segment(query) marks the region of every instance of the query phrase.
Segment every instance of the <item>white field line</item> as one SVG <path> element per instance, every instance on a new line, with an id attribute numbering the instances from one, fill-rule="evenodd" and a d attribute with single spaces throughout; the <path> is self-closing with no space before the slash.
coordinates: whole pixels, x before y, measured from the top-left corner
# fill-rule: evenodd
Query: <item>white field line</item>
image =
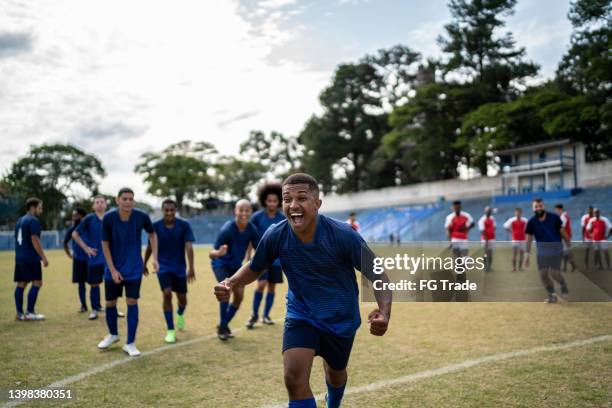
<path id="1" fill-rule="evenodd" d="M 612 340 L 612 335 L 603 335 L 585 339 L 570 342 L 537 347 L 495 354 L 444 366 L 434 369 L 427 370 L 396 378 L 378 381 L 368 384 L 352 387 L 346 389 L 345 395 L 350 395 L 375 391 L 387 387 L 400 384 L 415 382 L 422 379 L 430 378 L 463 370 L 486 363 L 498 362 L 514 358 L 532 355 L 537 353 L 564 350 Z M 283 408 L 287 406 L 287 401 L 265 405 L 261 408 Z M 320 394 L 315 396 L 316 401 L 323 401 L 325 394 Z"/>

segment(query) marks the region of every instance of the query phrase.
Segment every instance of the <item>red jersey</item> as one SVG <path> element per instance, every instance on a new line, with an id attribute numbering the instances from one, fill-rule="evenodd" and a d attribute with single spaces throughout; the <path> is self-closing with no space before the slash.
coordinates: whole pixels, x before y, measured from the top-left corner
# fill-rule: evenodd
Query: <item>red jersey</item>
<path id="1" fill-rule="evenodd" d="M 481 231 L 481 240 L 495 240 L 495 231 L 496 225 L 493 216 L 486 217 L 486 215 L 481 217 L 478 223 L 479 230 Z"/>
<path id="2" fill-rule="evenodd" d="M 594 217 L 592 216 L 587 213 L 582 216 L 581 221 L 581 225 L 583 233 L 583 240 L 587 241 L 591 241 L 592 239 L 592 234 L 587 228 L 590 219 Z"/>
<path id="3" fill-rule="evenodd" d="M 450 233 L 451 237 L 451 240 L 467 240 L 468 236 L 468 229 L 473 223 L 473 219 L 470 214 L 465 212 L 461 211 L 459 215 L 454 212 L 448 215 L 446 218 L 444 226 Z"/>
<path id="4" fill-rule="evenodd" d="M 504 228 L 511 231 L 512 241 L 525 241 L 526 237 L 526 232 L 525 234 L 526 227 L 528 220 L 524 217 L 518 218 L 515 216 L 508 219 L 504 224 Z"/>
<path id="5" fill-rule="evenodd" d="M 598 218 L 592 217 L 589 221 L 587 228 L 592 234 L 593 241 L 606 241 L 608 232 L 612 227 L 610 221 L 605 217 L 600 217 Z"/>
<path id="6" fill-rule="evenodd" d="M 356 221 L 351 221 L 349 218 L 346 222 L 348 223 L 353 230 L 358 232 L 360 228 L 360 226 L 358 222 Z"/>
<path id="7" fill-rule="evenodd" d="M 565 230 L 568 237 L 571 241 L 572 234 L 571 223 L 571 221 L 567 212 L 563 212 L 560 216 L 560 217 L 562 221 L 562 226 Z"/>

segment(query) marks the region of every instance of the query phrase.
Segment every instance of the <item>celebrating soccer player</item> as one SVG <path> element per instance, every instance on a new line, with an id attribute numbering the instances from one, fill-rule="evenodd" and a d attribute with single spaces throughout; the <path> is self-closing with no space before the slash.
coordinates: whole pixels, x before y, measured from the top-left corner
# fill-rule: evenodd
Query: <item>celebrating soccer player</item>
<path id="1" fill-rule="evenodd" d="M 347 378 L 346 370 L 356 331 L 361 322 L 359 311 L 358 290 L 354 268 L 360 269 L 370 281 L 376 278 L 371 271 L 371 261 L 374 256 L 358 233 L 345 223 L 334 220 L 318 213 L 321 203 L 317 181 L 310 175 L 298 173 L 290 176 L 282 183 L 283 210 L 287 219 L 269 228 L 263 236 L 251 262 L 242 266 L 238 272 L 215 286 L 215 294 L 222 303 L 228 300 L 232 289 L 254 281 L 279 257 L 288 282 L 287 309 L 283 339 L 284 378 L 289 397 L 289 408 L 306 408 L 317 407 L 309 383 L 309 379 L 314 357 L 319 354 L 324 360 L 325 377 L 327 384 L 327 407 L 338 407 L 343 396 Z M 382 335 L 387 331 L 391 310 L 391 293 L 387 291 L 374 291 L 379 306 L 369 314 L 370 332 L 375 335 Z M 376 275 L 378 279 L 387 275 Z"/>
<path id="2" fill-rule="evenodd" d="M 512 257 L 513 272 L 517 271 L 517 263 L 518 265 L 518 271 L 522 270 L 525 250 L 525 242 L 526 236 L 525 231 L 528 220 L 522 216 L 522 208 L 515 208 L 515 216 L 508 219 L 503 226 L 511 235 L 511 243 L 513 256 Z"/>
<path id="3" fill-rule="evenodd" d="M 255 225 L 249 221 L 252 213 L 252 206 L 248 200 L 242 199 L 235 204 L 235 219 L 227 222 L 223 225 L 215 242 L 214 249 L 208 254 L 212 261 L 212 269 L 218 282 L 222 282 L 234 275 L 241 267 L 250 244 L 255 248 L 259 242 L 260 233 Z M 220 319 L 217 331 L 218 338 L 223 341 L 233 337 L 229 324 L 239 308 L 244 296 L 244 285 L 236 285 L 231 289 L 233 300 L 229 304 L 229 296 L 220 303 Z"/>
<path id="4" fill-rule="evenodd" d="M 535 237 L 537 244 L 537 266 L 540 277 L 543 284 L 548 293 L 547 303 L 554 303 L 559 300 L 555 292 L 553 280 L 559 283 L 561 288 L 561 294 L 565 296 L 568 292 L 567 285 L 560 271 L 563 252 L 562 239 L 568 248 L 572 245 L 567 236 L 560 217 L 556 214 L 545 210 L 544 201 L 540 198 L 535 198 L 532 203 L 532 207 L 535 215 L 528 221 L 526 229 L 527 238 L 526 243 L 526 265 L 528 268 L 529 262 L 529 254 L 532 242 Z"/>
<path id="5" fill-rule="evenodd" d="M 102 247 L 102 232 L 103 218 L 105 214 L 107 206 L 106 200 L 103 196 L 99 195 L 94 197 L 93 202 L 93 208 L 94 212 L 89 214 L 81 221 L 72 234 L 73 239 L 84 251 L 87 255 L 87 282 L 90 286 L 90 301 L 92 306 L 92 310 L 89 316 L 90 321 L 98 318 L 98 314 L 102 309 L 100 301 L 100 285 L 103 281 L 104 275 L 105 262 Z"/>
<path id="6" fill-rule="evenodd" d="M 43 201 L 37 198 L 29 198 L 26 202 L 25 209 L 27 213 L 17 221 L 15 229 L 15 261 L 14 280 L 17 284 L 14 295 L 16 308 L 16 320 L 22 321 L 27 320 L 45 320 L 45 315 L 35 313 L 35 306 L 39 291 L 42 285 L 42 271 L 41 264 L 47 267 L 49 263 L 43 249 L 40 241 L 41 231 L 40 223 L 38 219 L 43 211 Z M 32 282 L 27 298 L 27 314 L 23 310 L 23 300 L 25 288 L 29 282 Z"/>
<path id="7" fill-rule="evenodd" d="M 176 217 L 177 203 L 171 199 L 165 199 L 162 204 L 163 218 L 153 224 L 154 229 L 157 236 L 159 269 L 157 275 L 163 295 L 163 310 L 167 328 L 167 333 L 165 339 L 166 343 L 176 343 L 176 338 L 173 315 L 172 292 L 176 293 L 178 302 L 177 317 L 177 325 L 180 331 L 185 328 L 185 320 L 184 315 L 187 304 L 187 283 L 195 281 L 194 253 L 192 244 L 195 240 L 191 227 L 187 221 Z M 150 242 L 146 249 L 144 263 L 147 274 L 147 263 L 153 251 Z M 186 272 L 185 254 L 187 254 L 189 265 L 188 272 Z"/>
<path id="8" fill-rule="evenodd" d="M 72 235 L 82 220 L 87 214 L 83 208 L 75 208 L 72 213 L 72 224 L 65 234 L 63 246 L 68 257 L 72 259 L 72 282 L 78 284 L 78 291 L 79 299 L 81 304 L 80 313 L 87 312 L 86 293 L 87 269 L 88 268 L 87 259 L 87 255 L 83 249 L 78 245 L 76 241 L 72 239 Z M 70 250 L 69 245 L 71 241 L 72 251 Z"/>
<path id="9" fill-rule="evenodd" d="M 119 341 L 117 322 L 117 299 L 122 296 L 124 288 L 126 293 L 128 338 L 123 350 L 131 356 L 139 356 L 140 352 L 135 345 L 135 340 L 139 317 L 138 301 L 144 265 L 141 253 L 141 234 L 143 230 L 147 231 L 153 254 L 153 271 L 157 272 L 159 267 L 157 253 L 157 238 L 151 221 L 148 215 L 142 211 L 134 208 L 134 192 L 129 188 L 121 188 L 118 193 L 116 200 L 118 208 L 105 214 L 102 229 L 102 247 L 106 263 L 105 274 L 106 321 L 110 333 L 98 344 L 98 348 L 105 349 Z"/>
<path id="10" fill-rule="evenodd" d="M 485 256 L 485 271 L 490 273 L 492 261 L 493 244 L 495 240 L 495 233 L 496 225 L 495 220 L 492 214 L 493 212 L 491 207 L 487 206 L 485 209 L 485 214 L 479 219 L 478 226 L 479 230 L 481 233 L 481 240 L 484 244 Z"/>
<path id="11" fill-rule="evenodd" d="M 603 252 L 606 262 L 608 270 L 611 268 L 610 257 L 608 251 L 607 240 L 612 234 L 612 225 L 608 219 L 600 214 L 600 209 L 594 209 L 594 214 L 587 224 L 587 229 L 591 234 L 594 251 L 595 261 L 595 267 L 598 267 L 600 270 L 604 268 L 601 253 Z"/>
<path id="12" fill-rule="evenodd" d="M 262 323 L 270 325 L 274 323 L 269 315 L 273 305 L 275 296 L 275 285 L 283 282 L 282 271 L 280 260 L 277 259 L 268 270 L 259 276 L 253 300 L 253 312 L 247 324 L 247 328 L 252 329 L 257 321 L 261 302 L 263 298 L 264 289 L 267 287 L 267 292 L 263 315 L 262 319 Z M 260 233 L 264 232 L 272 225 L 286 219 L 281 211 L 282 187 L 279 182 L 265 184 L 261 187 L 258 195 L 260 204 L 262 209 L 253 214 L 251 221 L 257 228 Z"/>

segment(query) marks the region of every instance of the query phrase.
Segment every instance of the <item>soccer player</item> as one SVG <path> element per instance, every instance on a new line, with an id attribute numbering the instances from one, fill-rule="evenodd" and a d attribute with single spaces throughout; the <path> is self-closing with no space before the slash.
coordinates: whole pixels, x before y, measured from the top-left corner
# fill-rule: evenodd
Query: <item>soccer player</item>
<path id="1" fill-rule="evenodd" d="M 512 262 L 513 267 L 512 271 L 517 272 L 517 260 L 518 262 L 518 271 L 522 270 L 525 251 L 525 242 L 526 236 L 525 231 L 528 220 L 522 216 L 522 208 L 515 208 L 515 216 L 508 219 L 503 226 L 511 235 L 513 255 Z"/>
<path id="2" fill-rule="evenodd" d="M 568 214 L 564 209 L 563 203 L 557 203 L 555 206 L 555 211 L 560 217 L 562 221 L 562 225 L 566 232 L 567 237 L 571 242 L 572 235 L 571 220 Z M 572 267 L 571 271 L 574 272 L 577 268 L 573 260 L 572 252 L 570 250 L 564 243 L 563 246 L 563 272 L 567 272 L 567 264 L 569 263 Z"/>
<path id="3" fill-rule="evenodd" d="M 526 229 L 527 238 L 526 243 L 526 267 L 529 267 L 529 254 L 532 242 L 535 239 L 537 243 L 537 266 L 540 277 L 543 284 L 548 293 L 547 303 L 554 303 L 559 300 L 555 292 L 553 280 L 560 284 L 562 297 L 568 293 L 568 289 L 565 281 L 560 271 L 563 252 L 562 239 L 569 248 L 572 245 L 567 236 L 560 217 L 556 214 L 545 210 L 544 201 L 540 198 L 535 198 L 532 203 L 532 207 L 535 215 L 528 221 Z"/>
<path id="4" fill-rule="evenodd" d="M 481 240 L 484 244 L 485 256 L 485 271 L 489 272 L 491 269 L 492 260 L 493 244 L 495 240 L 495 233 L 496 225 L 495 220 L 492 214 L 493 212 L 491 207 L 487 206 L 484 211 L 484 215 L 479 219 L 478 224 L 479 231 L 481 232 Z"/>
<path id="5" fill-rule="evenodd" d="M 473 218 L 469 213 L 462 211 L 462 202 L 457 200 L 452 203 L 453 208 L 453 212 L 446 217 L 444 227 L 448 237 L 451 242 L 451 248 L 454 257 L 465 257 L 468 253 L 468 233 L 474 226 Z M 468 301 L 469 296 L 467 292 L 457 292 L 454 298 L 458 301 Z M 465 272 L 456 275 L 457 282 L 462 283 L 466 282 L 467 277 Z"/>
<path id="6" fill-rule="evenodd" d="M 253 208 L 248 200 L 242 199 L 235 204 L 235 219 L 227 222 L 222 226 L 214 245 L 214 249 L 210 251 L 209 256 L 212 260 L 212 269 L 218 282 L 222 282 L 234 275 L 241 267 L 250 244 L 255 249 L 260 240 L 260 232 L 250 220 Z M 234 299 L 229 304 L 229 298 L 220 302 L 220 319 L 217 331 L 218 338 L 223 341 L 233 337 L 229 324 L 238 310 L 243 299 L 244 293 L 244 285 L 235 285 L 231 291 Z"/>
<path id="7" fill-rule="evenodd" d="M 335 408 L 340 405 L 347 380 L 347 366 L 356 331 L 361 322 L 359 311 L 358 290 L 355 274 L 356 267 L 370 280 L 375 278 L 371 271 L 371 260 L 374 256 L 360 235 L 343 222 L 334 220 L 318 213 L 321 203 L 317 181 L 310 175 L 298 173 L 290 176 L 283 182 L 283 210 L 287 219 L 269 228 L 263 236 L 251 262 L 246 264 L 234 275 L 215 286 L 215 294 L 220 301 L 227 301 L 232 289 L 251 283 L 279 257 L 288 282 L 287 309 L 283 338 L 284 378 L 289 397 L 289 408 L 315 408 L 316 404 L 309 383 L 313 359 L 317 354 L 324 359 L 325 378 L 327 383 L 327 407 Z M 375 291 L 378 308 L 369 313 L 370 333 L 380 336 L 386 332 L 391 312 L 391 291 Z M 387 278 L 383 275 L 376 275 L 376 279 Z"/>
<path id="8" fill-rule="evenodd" d="M 14 280 L 17 285 L 14 293 L 16 309 L 16 320 L 20 321 L 31 320 L 45 320 L 45 315 L 35 313 L 35 306 L 39 291 L 42 285 L 42 272 L 41 263 L 46 268 L 49 264 L 40 241 L 41 227 L 38 219 L 43 211 L 43 201 L 37 198 L 29 198 L 26 202 L 25 206 L 26 214 L 17 221 L 15 229 L 15 261 Z M 27 298 L 27 314 L 23 310 L 23 300 L 25 288 L 29 282 L 32 282 Z"/>
<path id="9" fill-rule="evenodd" d="M 601 216 L 599 209 L 594 209 L 594 214 L 587 224 L 587 229 L 591 234 L 593 244 L 595 259 L 595 266 L 599 268 L 600 270 L 603 269 L 603 262 L 600 254 L 603 252 L 606 262 L 608 270 L 611 268 L 610 258 L 606 241 L 612 236 L 612 225 L 607 217 Z"/>
<path id="10" fill-rule="evenodd" d="M 593 217 L 594 209 L 592 206 L 589 206 L 586 214 L 581 217 L 581 224 L 583 241 L 585 246 L 585 253 L 584 257 L 585 267 L 587 269 L 589 268 L 590 256 L 591 249 L 593 245 L 592 244 L 592 232 L 588 231 L 587 226 L 591 218 Z"/>
<path id="11" fill-rule="evenodd" d="M 102 247 L 106 263 L 104 280 L 106 304 L 106 321 L 110 333 L 97 346 L 101 349 L 106 349 L 119 340 L 117 324 L 117 299 L 122 296 L 124 288 L 126 293 L 128 339 L 122 349 L 131 357 L 138 356 L 140 352 L 135 345 L 135 340 L 139 317 L 138 301 L 144 266 L 141 253 L 141 234 L 144 229 L 148 235 L 153 254 L 153 272 L 157 272 L 159 267 L 157 253 L 157 238 L 151 221 L 148 215 L 142 211 L 134 208 L 134 191 L 125 187 L 119 190 L 116 200 L 118 208 L 110 211 L 104 215 L 102 226 Z"/>
<path id="12" fill-rule="evenodd" d="M 259 276 L 253 299 L 253 309 L 252 314 L 246 325 L 249 330 L 253 328 L 258 319 L 260 305 L 263 298 L 264 289 L 267 287 L 267 291 L 262 323 L 269 325 L 274 324 L 269 315 L 273 305 L 275 297 L 275 285 L 283 282 L 283 272 L 280 264 L 280 260 L 277 259 L 266 272 Z M 260 233 L 264 232 L 272 225 L 286 219 L 280 210 L 282 197 L 282 187 L 280 183 L 276 182 L 271 182 L 263 185 L 260 189 L 258 194 L 259 204 L 263 208 L 253 214 L 251 221 L 257 228 Z"/>
<path id="13" fill-rule="evenodd" d="M 94 212 L 87 215 L 80 223 L 72 233 L 72 238 L 83 250 L 87 255 L 87 282 L 90 286 L 90 301 L 92 310 L 89 316 L 89 320 L 94 320 L 98 318 L 98 312 L 102 311 L 100 289 L 100 285 L 103 281 L 104 275 L 105 262 L 102 247 L 102 232 L 103 218 L 105 214 L 107 206 L 106 200 L 104 196 L 99 195 L 94 197 L 92 207 Z M 119 316 L 123 315 L 117 312 Z"/>
<path id="14" fill-rule="evenodd" d="M 72 282 L 78 284 L 78 294 L 81 304 L 80 313 L 87 312 L 86 294 L 87 268 L 88 268 L 87 259 L 87 255 L 83 249 L 71 238 L 74 231 L 78 226 L 83 218 L 87 215 L 86 211 L 82 208 L 75 208 L 72 213 L 72 225 L 67 231 L 65 235 L 63 244 L 65 252 L 70 259 L 72 259 Z M 70 250 L 69 245 L 72 240 L 72 251 Z"/>
<path id="15" fill-rule="evenodd" d="M 355 212 L 351 212 L 349 215 L 349 217 L 346 222 L 350 225 L 352 229 L 358 232 L 359 232 L 360 226 L 356 219 L 356 214 Z"/>
<path id="16" fill-rule="evenodd" d="M 163 218 L 153 223 L 158 242 L 158 253 L 159 271 L 157 275 L 163 295 L 163 310 L 167 328 L 165 342 L 170 343 L 176 342 L 173 314 L 172 291 L 176 293 L 178 303 L 177 316 L 177 325 L 180 331 L 185 328 L 185 320 L 184 315 L 187 304 L 187 283 L 195 281 L 194 253 L 192 244 L 195 240 L 191 227 L 187 221 L 176 217 L 177 203 L 171 199 L 165 199 L 162 203 Z M 146 271 L 148 261 L 152 253 L 152 248 L 149 242 L 145 254 L 144 264 Z M 186 253 L 189 265 L 188 272 L 185 260 Z"/>

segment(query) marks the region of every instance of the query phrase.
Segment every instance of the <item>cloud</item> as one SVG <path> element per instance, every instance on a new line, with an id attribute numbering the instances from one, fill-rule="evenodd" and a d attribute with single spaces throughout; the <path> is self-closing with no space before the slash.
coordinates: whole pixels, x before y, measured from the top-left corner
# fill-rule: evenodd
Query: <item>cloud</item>
<path id="1" fill-rule="evenodd" d="M 10 57 L 20 53 L 30 51 L 32 47 L 33 37 L 31 33 L 27 32 L 0 32 L 0 59 Z"/>
<path id="2" fill-rule="evenodd" d="M 228 125 L 237 122 L 256 116 L 259 112 L 257 111 L 248 111 L 250 112 L 245 112 L 224 120 L 217 122 L 217 126 L 221 128 L 225 128 Z"/>
<path id="3" fill-rule="evenodd" d="M 292 5 L 296 4 L 297 0 L 263 0 L 257 4 L 259 8 L 266 9 L 275 9 L 290 5 Z"/>

